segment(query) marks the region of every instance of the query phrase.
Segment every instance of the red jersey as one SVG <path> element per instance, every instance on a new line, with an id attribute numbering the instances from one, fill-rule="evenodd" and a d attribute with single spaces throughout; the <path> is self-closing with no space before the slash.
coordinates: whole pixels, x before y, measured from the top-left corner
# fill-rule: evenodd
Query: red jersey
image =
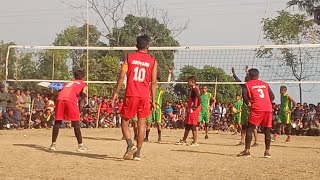
<path id="1" fill-rule="evenodd" d="M 192 106 L 197 106 L 199 103 L 200 100 L 196 95 L 193 100 L 192 96 L 194 96 L 192 93 L 193 89 L 195 89 L 200 95 L 200 90 L 198 86 L 194 86 L 191 90 L 191 92 L 188 99 L 188 104 L 187 108 L 189 112 L 192 108 Z M 197 107 L 198 110 L 200 106 L 199 104 L 199 107 Z"/>
<path id="2" fill-rule="evenodd" d="M 78 104 L 78 98 L 83 89 L 86 85 L 87 84 L 83 82 L 85 81 L 79 80 L 73 80 L 73 81 L 66 83 L 65 84 L 63 88 L 59 93 L 57 97 L 57 100 L 63 100 L 76 104 Z"/>
<path id="3" fill-rule="evenodd" d="M 118 112 L 121 112 L 123 105 L 124 104 L 120 102 L 119 101 L 117 105 L 118 109 Z"/>
<path id="4" fill-rule="evenodd" d="M 245 84 L 247 88 L 249 101 L 251 104 L 251 110 L 254 111 L 259 111 L 272 112 L 272 104 L 270 98 L 269 90 L 269 86 L 266 82 L 259 80 L 250 80 Z"/>
<path id="5" fill-rule="evenodd" d="M 128 54 L 127 61 L 128 64 L 127 79 L 126 96 L 145 97 L 150 97 L 150 84 L 152 76 L 152 70 L 154 66 L 155 62 L 155 60 L 152 56 L 147 53 L 139 52 L 134 52 L 136 53 L 132 53 Z"/>

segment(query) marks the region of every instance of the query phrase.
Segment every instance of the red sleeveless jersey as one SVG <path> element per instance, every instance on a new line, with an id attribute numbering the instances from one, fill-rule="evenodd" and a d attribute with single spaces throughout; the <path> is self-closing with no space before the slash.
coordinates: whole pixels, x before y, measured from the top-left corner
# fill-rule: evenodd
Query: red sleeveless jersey
<path id="1" fill-rule="evenodd" d="M 272 112 L 272 104 L 270 99 L 269 90 L 269 86 L 266 82 L 259 80 L 250 80 L 245 84 L 247 88 L 248 92 L 248 97 L 251 104 L 251 110 L 254 111 L 259 111 Z"/>
<path id="2" fill-rule="evenodd" d="M 128 64 L 127 79 L 126 96 L 143 97 L 149 97 L 151 88 L 150 89 L 150 84 L 152 76 L 152 70 L 154 66 L 155 62 L 155 60 L 152 56 L 147 53 L 139 52 L 136 52 L 128 54 L 127 61 Z"/>
<path id="3" fill-rule="evenodd" d="M 200 90 L 198 86 L 194 86 L 191 90 L 191 92 L 188 99 L 188 108 L 187 106 L 188 110 L 192 110 L 191 109 L 193 105 L 196 106 L 197 106 L 200 100 L 199 101 L 198 97 L 194 97 L 196 98 L 192 99 L 192 90 L 195 89 L 197 90 L 200 95 Z"/>
<path id="4" fill-rule="evenodd" d="M 83 82 L 85 81 L 79 80 L 73 80 L 73 81 L 66 83 L 65 84 L 63 88 L 59 93 L 57 99 L 58 100 L 63 100 L 68 101 L 72 103 L 77 104 L 78 102 L 78 98 L 83 89 L 86 85 L 87 84 Z"/>

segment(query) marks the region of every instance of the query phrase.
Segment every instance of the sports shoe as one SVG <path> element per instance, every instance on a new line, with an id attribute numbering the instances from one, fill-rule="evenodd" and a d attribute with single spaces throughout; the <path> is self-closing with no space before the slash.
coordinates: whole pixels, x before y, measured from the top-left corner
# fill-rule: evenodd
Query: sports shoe
<path id="1" fill-rule="evenodd" d="M 56 151 L 56 145 L 55 144 L 51 144 L 51 146 L 49 148 L 50 151 Z"/>
<path id="2" fill-rule="evenodd" d="M 83 145 L 79 145 L 77 151 L 82 152 L 86 152 L 90 151 L 87 147 Z"/>
<path id="3" fill-rule="evenodd" d="M 135 154 L 134 153 L 133 161 L 140 161 L 141 159 L 140 154 L 139 156 Z"/>
<path id="4" fill-rule="evenodd" d="M 145 137 L 144 142 L 148 142 L 148 138 L 146 138 Z"/>
<path id="5" fill-rule="evenodd" d="M 135 157 L 133 157 L 136 151 L 137 151 L 137 147 L 133 145 L 131 147 L 127 148 L 127 150 L 123 157 L 123 159 L 127 160 L 131 160 Z"/>
<path id="6" fill-rule="evenodd" d="M 240 142 L 236 145 L 239 146 L 244 145 L 244 143 Z"/>
<path id="7" fill-rule="evenodd" d="M 271 158 L 271 157 L 270 153 L 266 153 L 265 151 L 264 156 L 264 158 Z"/>
<path id="8" fill-rule="evenodd" d="M 205 139 L 208 139 L 209 138 L 207 134 L 205 137 Z"/>
<path id="9" fill-rule="evenodd" d="M 290 139 L 286 139 L 285 143 L 290 143 L 291 140 Z"/>
<path id="10" fill-rule="evenodd" d="M 163 141 L 160 139 L 162 138 L 158 139 L 157 143 L 159 143 L 159 144 Z"/>
<path id="11" fill-rule="evenodd" d="M 187 144 L 186 141 L 181 140 L 177 142 L 176 141 L 175 145 L 186 145 Z"/>
<path id="12" fill-rule="evenodd" d="M 241 157 L 251 157 L 251 156 L 250 152 L 243 151 L 241 152 L 236 156 Z"/>
<path id="13" fill-rule="evenodd" d="M 258 143 L 254 143 L 251 147 L 257 147 L 258 145 Z"/>
<path id="14" fill-rule="evenodd" d="M 199 145 L 199 143 L 195 142 L 190 143 L 192 144 L 186 144 L 189 146 L 194 147 L 198 147 Z"/>

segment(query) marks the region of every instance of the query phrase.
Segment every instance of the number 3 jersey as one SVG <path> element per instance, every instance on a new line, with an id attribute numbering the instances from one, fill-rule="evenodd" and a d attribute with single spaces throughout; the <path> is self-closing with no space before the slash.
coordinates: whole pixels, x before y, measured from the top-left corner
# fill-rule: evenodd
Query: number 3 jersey
<path id="1" fill-rule="evenodd" d="M 270 99 L 269 90 L 269 86 L 266 82 L 259 80 L 250 80 L 245 84 L 247 88 L 248 93 L 248 97 L 251 104 L 251 111 L 257 111 L 272 112 L 272 104 Z"/>
<path id="2" fill-rule="evenodd" d="M 73 81 L 66 83 L 65 84 L 63 88 L 59 93 L 56 100 L 63 100 L 76 104 L 78 104 L 78 98 L 83 89 L 86 85 L 87 84 L 83 82 L 85 81 L 79 80 L 73 80 Z"/>
<path id="3" fill-rule="evenodd" d="M 145 97 L 150 97 L 150 84 L 152 76 L 152 70 L 154 66 L 155 62 L 155 60 L 150 54 L 141 52 L 136 52 L 128 54 L 127 58 L 128 68 L 127 75 L 127 79 L 126 96 Z"/>

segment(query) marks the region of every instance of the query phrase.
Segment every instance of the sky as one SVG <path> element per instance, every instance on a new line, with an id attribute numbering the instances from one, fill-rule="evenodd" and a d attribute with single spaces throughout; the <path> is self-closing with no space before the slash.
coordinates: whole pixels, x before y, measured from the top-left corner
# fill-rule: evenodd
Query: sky
<path id="1" fill-rule="evenodd" d="M 261 21 L 263 17 L 275 17 L 279 11 L 286 7 L 286 0 L 269 0 L 269 5 L 267 6 L 268 0 L 172 0 L 147 0 L 148 4 L 154 8 L 167 10 L 173 22 L 172 25 L 180 25 L 189 20 L 189 27 L 183 32 L 177 38 L 182 46 L 200 46 L 247 45 L 266 44 L 267 42 L 262 38 L 258 41 L 262 26 Z M 23 45 L 51 45 L 57 34 L 67 27 L 73 25 L 80 25 L 78 21 L 87 11 L 83 8 L 81 9 L 73 8 L 69 5 L 80 6 L 86 6 L 86 0 L 12 0 L 1 2 L 0 11 L 0 40 L 7 42 L 12 42 Z M 89 14 L 89 22 L 99 26 L 99 22 L 94 12 L 90 9 Z M 304 99 L 315 103 L 313 98 L 308 96 Z M 292 93 L 296 99 L 298 98 L 296 88 Z M 128 0 L 128 4 L 134 4 L 135 0 Z M 278 87 L 273 87 L 274 91 L 278 94 Z M 130 12 L 135 6 L 130 7 L 126 10 Z"/>

